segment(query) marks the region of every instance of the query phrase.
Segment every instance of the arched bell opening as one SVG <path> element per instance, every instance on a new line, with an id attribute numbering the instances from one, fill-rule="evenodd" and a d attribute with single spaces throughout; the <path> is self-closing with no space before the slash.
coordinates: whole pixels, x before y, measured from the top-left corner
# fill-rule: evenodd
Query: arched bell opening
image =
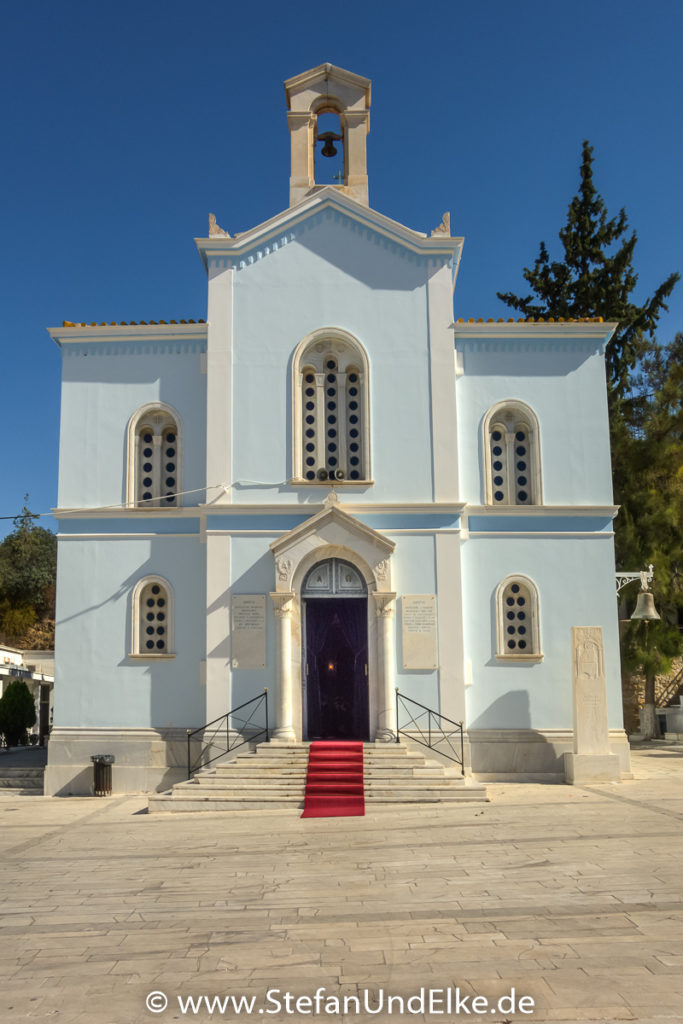
<path id="1" fill-rule="evenodd" d="M 314 179 L 316 185 L 339 185 L 344 184 L 346 175 L 344 133 L 339 113 L 330 107 L 318 112 L 315 119 L 314 140 Z"/>
<path id="2" fill-rule="evenodd" d="M 329 558 L 311 567 L 304 580 L 301 593 L 302 633 L 302 711 L 304 737 L 309 740 L 366 740 L 370 739 L 368 655 L 368 595 L 365 580 L 357 568 L 343 559 Z"/>

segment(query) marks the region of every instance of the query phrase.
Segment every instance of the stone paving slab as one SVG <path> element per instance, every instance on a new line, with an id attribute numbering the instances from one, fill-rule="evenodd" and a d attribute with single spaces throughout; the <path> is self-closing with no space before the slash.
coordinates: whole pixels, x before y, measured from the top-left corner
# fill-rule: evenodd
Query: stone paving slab
<path id="1" fill-rule="evenodd" d="M 83 798 L 0 797 L 0 1021 L 58 1021 L 62 1024 L 125 1024 L 190 1020 L 339 1021 L 531 1021 L 540 1022 L 628 1021 L 649 1024 L 683 1019 L 683 748 L 651 744 L 633 752 L 634 780 L 588 787 L 489 784 L 490 804 L 409 808 L 346 819 L 301 819 L 297 810 L 258 812 L 147 815 L 145 797 Z M 286 1012 L 265 1001 L 268 989 L 311 998 L 320 987 L 326 998 L 357 998 L 362 1012 L 334 1013 Z M 444 990 L 457 987 L 470 1012 L 387 1011 L 386 999 L 415 999 L 423 989 Z M 536 1002 L 533 1014 L 472 1009 L 472 999 L 504 999 L 512 989 Z M 184 1012 L 177 998 L 254 997 L 254 1013 L 198 1002 Z M 161 1013 L 144 1005 L 150 992 L 163 992 L 170 1002 Z"/>

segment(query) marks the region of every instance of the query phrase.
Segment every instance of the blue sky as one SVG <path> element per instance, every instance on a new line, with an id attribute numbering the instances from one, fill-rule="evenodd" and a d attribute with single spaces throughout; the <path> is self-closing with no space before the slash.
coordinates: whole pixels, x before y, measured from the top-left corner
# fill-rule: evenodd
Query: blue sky
<path id="1" fill-rule="evenodd" d="M 282 81 L 326 60 L 373 79 L 369 158 L 371 206 L 415 229 L 430 231 L 450 208 L 452 233 L 467 236 L 455 300 L 455 316 L 508 316 L 495 291 L 525 291 L 521 269 L 534 261 L 541 238 L 557 253 L 556 238 L 576 189 L 582 139 L 595 146 L 595 182 L 613 214 L 623 205 L 639 236 L 635 262 L 640 275 L 636 299 L 644 299 L 674 270 L 683 270 L 680 241 L 683 150 L 680 61 L 683 15 L 681 0 L 654 0 L 648 7 L 632 0 L 484 0 L 346 1 L 342 3 L 131 0 L 17 0 L 5 3 L 0 24 L 0 71 L 4 100 L 1 224 L 3 439 L 0 467 L 0 516 L 18 513 L 27 490 L 33 511 L 47 511 L 57 503 L 60 359 L 44 328 L 69 320 L 197 319 L 206 315 L 206 278 L 192 238 L 206 234 L 209 211 L 231 232 L 245 230 L 288 206 L 289 146 Z M 683 286 L 678 286 L 658 335 L 665 342 L 683 327 Z M 0 519 L 0 538 L 13 525 Z"/>

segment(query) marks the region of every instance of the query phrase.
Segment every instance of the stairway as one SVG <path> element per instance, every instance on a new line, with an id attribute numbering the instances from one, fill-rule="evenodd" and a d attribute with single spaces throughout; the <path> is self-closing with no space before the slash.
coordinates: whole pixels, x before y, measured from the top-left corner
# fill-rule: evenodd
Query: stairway
<path id="1" fill-rule="evenodd" d="M 0 755 L 0 796 L 42 796 L 44 791 L 43 784 L 44 766 L 33 763 L 22 763 L 21 758 L 10 755 Z"/>
<path id="2" fill-rule="evenodd" d="M 211 767 L 197 772 L 191 780 L 176 784 L 170 791 L 149 796 L 149 811 L 219 811 L 291 808 L 303 808 L 309 749 L 308 743 L 282 744 L 273 742 L 259 744 L 254 751 L 237 755 L 233 760 L 220 762 Z M 365 743 L 364 748 L 364 776 L 366 813 L 379 808 L 406 805 L 483 801 L 488 799 L 484 785 L 462 778 L 458 766 L 447 767 L 405 744 Z"/>

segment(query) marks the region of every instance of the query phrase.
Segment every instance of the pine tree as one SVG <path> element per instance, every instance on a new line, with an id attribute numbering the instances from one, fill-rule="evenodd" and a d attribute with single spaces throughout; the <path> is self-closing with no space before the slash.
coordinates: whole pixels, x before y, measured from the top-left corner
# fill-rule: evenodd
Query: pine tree
<path id="1" fill-rule="evenodd" d="M 613 413 L 613 472 L 615 500 L 621 507 L 616 528 L 616 555 L 618 565 L 640 567 L 652 562 L 655 566 L 653 593 L 662 620 L 649 623 L 631 622 L 622 638 L 622 661 L 627 671 L 641 670 L 645 678 L 645 701 L 642 732 L 647 738 L 658 735 L 655 701 L 655 676 L 668 673 L 672 658 L 683 651 L 683 635 L 678 624 L 683 621 L 683 334 L 679 333 L 667 348 L 652 342 L 634 379 L 632 392 L 620 405 L 619 414 Z"/>
<path id="2" fill-rule="evenodd" d="M 558 233 L 565 253 L 563 261 L 551 261 L 545 242 L 541 242 L 539 254 L 533 268 L 525 268 L 522 274 L 533 290 L 532 296 L 520 297 L 510 292 L 496 294 L 509 306 L 528 317 L 576 318 L 597 317 L 618 322 L 619 326 L 608 345 L 606 356 L 609 389 L 613 397 L 620 398 L 628 392 L 631 372 L 644 351 L 647 336 L 652 334 L 680 275 L 673 272 L 645 303 L 638 305 L 631 299 L 638 277 L 632 265 L 637 236 L 635 231 L 628 233 L 628 221 L 624 208 L 613 218 L 609 218 L 604 201 L 593 185 L 593 147 L 584 140 L 579 191 L 570 203 L 566 226 Z"/>
<path id="3" fill-rule="evenodd" d="M 683 334 L 667 348 L 658 345 L 653 332 L 680 275 L 673 272 L 641 306 L 631 300 L 638 278 L 633 266 L 637 234 L 630 231 L 624 209 L 611 219 L 593 181 L 593 148 L 584 141 L 579 191 L 569 205 L 567 223 L 559 233 L 564 252 L 563 261 L 552 261 L 543 241 L 534 266 L 522 272 L 533 293 L 523 298 L 510 292 L 497 294 L 500 299 L 527 317 L 568 318 L 598 317 L 619 323 L 606 351 L 615 502 L 622 507 L 615 523 L 616 567 L 628 572 L 655 563 L 654 597 L 663 619 L 646 627 L 641 623 L 630 623 L 622 640 L 622 657 L 625 669 L 642 669 L 646 682 L 646 714 L 651 734 L 656 733 L 654 677 L 669 670 L 672 657 L 681 652 L 683 639 L 678 623 L 683 617 Z"/>

